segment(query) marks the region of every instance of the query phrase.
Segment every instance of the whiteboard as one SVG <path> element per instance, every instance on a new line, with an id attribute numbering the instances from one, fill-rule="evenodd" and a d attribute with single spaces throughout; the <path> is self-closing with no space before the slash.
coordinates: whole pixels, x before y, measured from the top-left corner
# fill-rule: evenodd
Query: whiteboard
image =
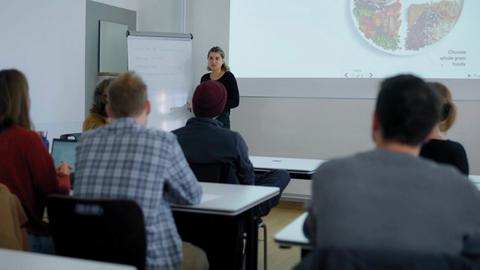
<path id="1" fill-rule="evenodd" d="M 149 99 L 152 107 L 152 111 L 148 118 L 148 127 L 162 129 L 160 130 L 170 131 L 185 125 L 186 120 L 193 115 L 187 110 L 186 103 L 193 91 L 192 39 L 190 34 L 154 34 L 150 33 L 132 32 L 128 37 L 127 45 L 128 47 L 128 70 L 133 71 L 142 77 L 146 84 Z"/>

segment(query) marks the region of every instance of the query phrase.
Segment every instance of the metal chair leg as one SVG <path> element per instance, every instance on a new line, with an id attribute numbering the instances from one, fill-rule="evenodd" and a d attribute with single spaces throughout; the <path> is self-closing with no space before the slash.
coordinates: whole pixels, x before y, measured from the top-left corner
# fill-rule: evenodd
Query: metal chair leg
<path id="1" fill-rule="evenodd" d="M 264 270 L 267 270 L 267 237 L 267 228 L 266 224 L 262 222 L 263 223 L 259 224 L 259 228 L 263 228 L 263 232 L 264 250 Z"/>

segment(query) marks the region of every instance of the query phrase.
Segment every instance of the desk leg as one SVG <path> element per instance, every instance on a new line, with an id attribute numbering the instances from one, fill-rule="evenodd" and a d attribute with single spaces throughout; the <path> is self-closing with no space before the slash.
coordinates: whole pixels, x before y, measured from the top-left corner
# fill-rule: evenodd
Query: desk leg
<path id="1" fill-rule="evenodd" d="M 254 218 L 253 210 L 249 210 L 245 215 L 246 219 L 246 231 L 247 235 L 246 246 L 246 265 L 245 270 L 256 270 L 258 262 L 258 226 Z"/>
<path id="2" fill-rule="evenodd" d="M 309 254 L 311 250 L 309 249 L 301 248 L 301 257 L 302 259 Z"/>

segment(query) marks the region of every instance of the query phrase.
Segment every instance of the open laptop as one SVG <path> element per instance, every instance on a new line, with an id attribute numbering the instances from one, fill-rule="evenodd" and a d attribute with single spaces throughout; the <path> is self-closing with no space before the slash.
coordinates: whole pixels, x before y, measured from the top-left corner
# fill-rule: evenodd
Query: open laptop
<path id="1" fill-rule="evenodd" d="M 60 166 L 62 160 L 68 162 L 72 167 L 74 171 L 75 160 L 76 146 L 78 142 L 77 140 L 57 139 L 53 139 L 51 154 L 53 159 L 54 159 L 55 165 L 57 169 L 59 165 Z"/>

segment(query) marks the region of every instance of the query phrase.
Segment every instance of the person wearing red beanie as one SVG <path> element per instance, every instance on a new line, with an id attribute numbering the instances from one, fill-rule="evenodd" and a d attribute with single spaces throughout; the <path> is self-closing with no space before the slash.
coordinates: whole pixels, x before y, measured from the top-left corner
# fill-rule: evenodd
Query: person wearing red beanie
<path id="1" fill-rule="evenodd" d="M 237 132 L 224 128 L 218 118 L 223 113 L 228 94 L 222 84 L 213 80 L 208 80 L 197 86 L 192 99 L 192 106 L 195 116 L 187 121 L 186 126 L 173 131 L 189 163 L 223 163 L 229 166 L 229 173 L 227 178 L 221 183 L 267 186 L 279 187 L 281 194 L 291 179 L 285 170 L 275 170 L 259 175 L 255 175 L 252 164 L 249 159 L 248 148 L 242 136 Z M 235 269 L 240 265 L 236 264 L 239 260 L 237 251 L 242 249 L 242 228 L 236 224 L 220 225 L 220 220 L 213 223 L 219 226 L 214 235 L 200 235 L 195 237 L 206 243 L 204 247 L 200 245 L 207 253 L 211 269 Z M 272 207 L 279 202 L 280 194 L 255 208 L 256 217 L 262 217 L 267 215 Z M 233 248 L 225 249 L 225 245 Z M 197 220 L 194 222 L 202 222 Z"/>
<path id="2" fill-rule="evenodd" d="M 192 99 L 192 107 L 194 115 L 198 117 L 206 117 L 211 118 L 218 117 L 224 110 L 226 104 L 227 98 L 227 93 L 224 85 L 218 82 L 213 80 L 209 80 L 202 83 L 197 87 Z"/>

